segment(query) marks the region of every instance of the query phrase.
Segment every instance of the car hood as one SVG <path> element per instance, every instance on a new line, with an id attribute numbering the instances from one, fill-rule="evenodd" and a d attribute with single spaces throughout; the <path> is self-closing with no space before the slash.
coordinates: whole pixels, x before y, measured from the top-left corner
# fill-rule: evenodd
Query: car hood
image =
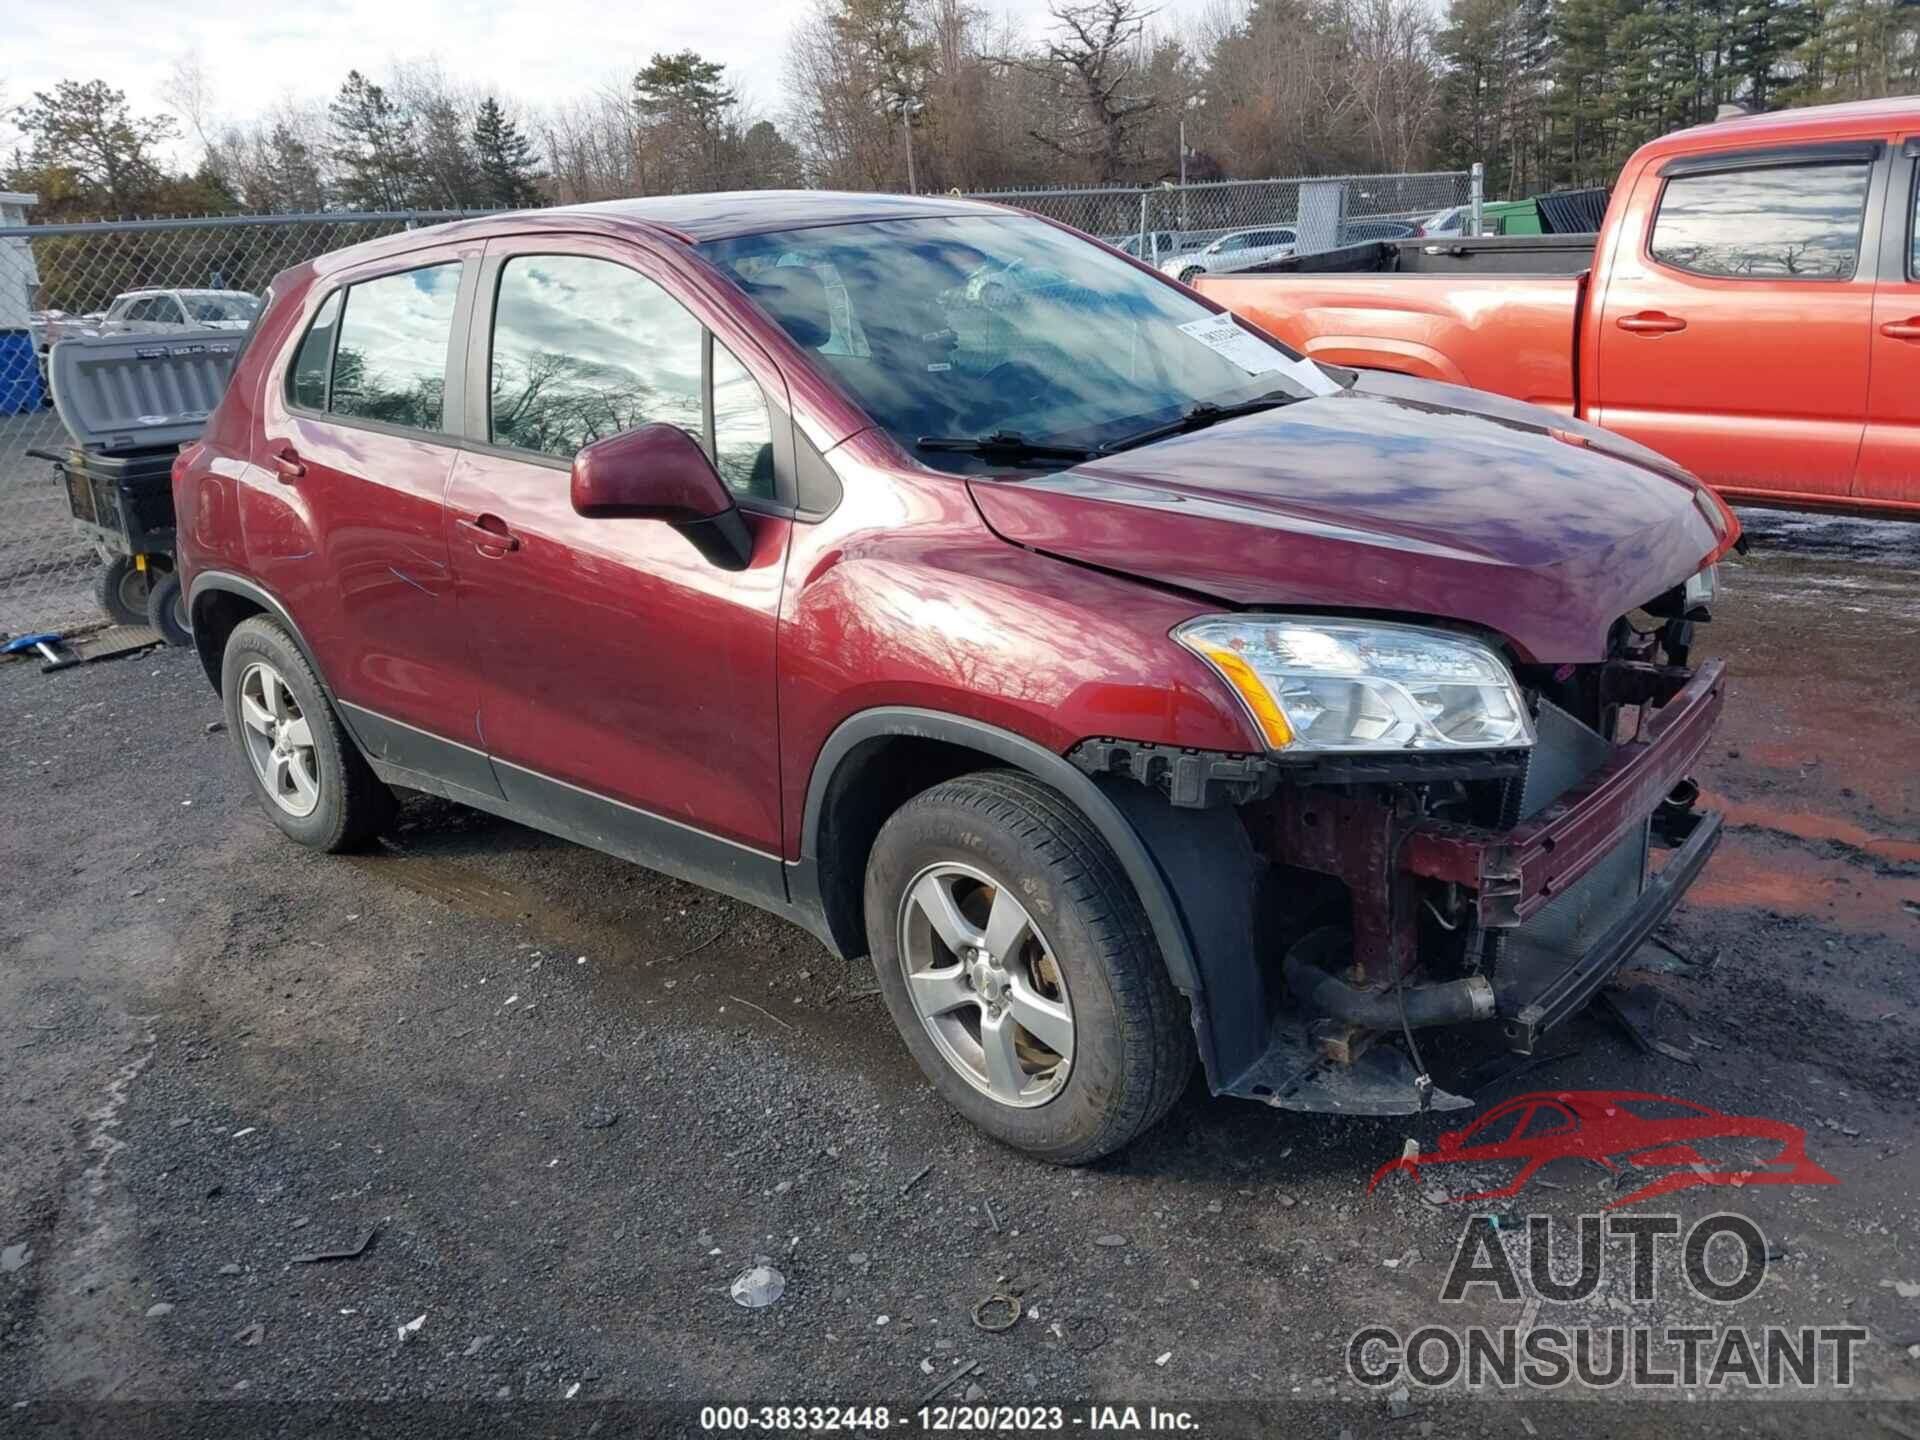
<path id="1" fill-rule="evenodd" d="M 1370 372 L 1353 388 L 1092 461 L 1043 477 L 972 482 L 971 489 L 988 525 L 1021 546 L 1245 606 L 1353 610 L 1465 622 L 1505 636 L 1525 659 L 1556 663 L 1602 659 L 1613 621 L 1692 575 L 1724 542 L 1708 515 L 1728 516 L 1685 472 L 1647 449 L 1590 425 L 1479 391 Z"/>

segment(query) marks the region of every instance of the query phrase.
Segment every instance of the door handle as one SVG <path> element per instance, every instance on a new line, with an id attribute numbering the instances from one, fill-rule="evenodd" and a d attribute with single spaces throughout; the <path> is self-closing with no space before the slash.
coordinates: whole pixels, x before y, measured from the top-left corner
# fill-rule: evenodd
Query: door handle
<path id="1" fill-rule="evenodd" d="M 462 519 L 455 522 L 470 535 L 481 553 L 497 557 L 519 549 L 521 544 L 519 537 L 513 534 L 502 518 L 489 513 L 484 513 L 472 519 Z"/>
<path id="2" fill-rule="evenodd" d="M 1619 328 L 1632 333 L 1645 334 L 1673 333 L 1685 330 L 1687 321 L 1654 310 L 1621 317 L 1615 322 Z"/>
<path id="3" fill-rule="evenodd" d="M 1881 334 L 1889 338 L 1908 341 L 1920 341 L 1920 317 L 1909 317 L 1908 319 L 1883 323 L 1879 328 Z"/>
<path id="4" fill-rule="evenodd" d="M 294 449 L 286 447 L 273 455 L 274 466 L 282 482 L 289 482 L 305 477 L 307 468 Z"/>

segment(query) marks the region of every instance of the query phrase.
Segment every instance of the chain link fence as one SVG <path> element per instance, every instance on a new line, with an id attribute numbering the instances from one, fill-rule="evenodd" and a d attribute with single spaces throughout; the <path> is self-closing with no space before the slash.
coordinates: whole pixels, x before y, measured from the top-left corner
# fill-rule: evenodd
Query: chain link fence
<path id="1" fill-rule="evenodd" d="M 1179 275 L 1244 269 L 1290 253 L 1308 253 L 1362 240 L 1410 237 L 1428 228 L 1446 228 L 1452 233 L 1473 233 L 1478 172 L 1450 171 L 1219 182 L 1151 187 L 977 192 L 973 197 L 1018 206 L 1067 223 Z"/>
<path id="2" fill-rule="evenodd" d="M 161 334 L 210 323 L 242 330 L 272 276 L 288 267 L 363 240 L 456 217 L 458 212 L 398 212 L 385 214 L 251 217 L 0 228 L 0 633 L 57 630 L 104 618 L 93 592 L 105 559 L 73 520 L 60 474 L 46 457 L 64 453 L 71 443 L 52 407 L 47 371 L 48 349 L 61 338 L 102 333 Z"/>
<path id="3" fill-rule="evenodd" d="M 53 225 L 0 224 L 0 633 L 60 630 L 103 618 L 94 589 L 106 559 L 73 520 L 62 478 L 48 457 L 65 453 L 70 442 L 51 405 L 46 369 L 49 347 L 61 338 L 100 333 L 160 334 L 212 323 L 240 329 L 274 274 L 337 248 L 457 216 L 457 212 L 400 212 Z M 1474 197 L 1469 172 L 1214 183 L 1177 187 L 1003 191 L 978 195 L 1056 218 L 1182 274 L 1195 266 L 1222 271 L 1274 257 L 1274 243 L 1310 250 L 1380 234 L 1363 226 L 1411 227 L 1444 208 L 1469 205 Z M 23 198 L 0 195 L 0 221 L 19 219 Z"/>

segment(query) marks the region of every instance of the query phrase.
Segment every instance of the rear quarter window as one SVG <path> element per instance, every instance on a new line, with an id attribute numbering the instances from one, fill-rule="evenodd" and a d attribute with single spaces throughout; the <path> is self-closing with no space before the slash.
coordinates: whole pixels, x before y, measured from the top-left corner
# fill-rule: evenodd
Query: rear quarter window
<path id="1" fill-rule="evenodd" d="M 444 431 L 447 357 L 462 269 L 461 261 L 450 261 L 362 281 L 328 297 L 314 317 L 289 367 L 286 386 L 288 402 L 297 408 L 429 432 Z"/>

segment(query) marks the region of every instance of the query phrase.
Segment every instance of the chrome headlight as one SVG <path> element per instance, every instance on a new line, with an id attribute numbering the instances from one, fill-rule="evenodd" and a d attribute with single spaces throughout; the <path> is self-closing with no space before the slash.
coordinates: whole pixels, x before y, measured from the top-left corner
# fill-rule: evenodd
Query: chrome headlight
<path id="1" fill-rule="evenodd" d="M 1244 701 L 1271 749 L 1295 752 L 1379 752 L 1484 750 L 1531 746 L 1534 736 L 1526 704 L 1507 665 L 1491 647 L 1469 637 L 1415 626 L 1275 616 L 1236 615 L 1198 618 L 1176 628 L 1172 637 L 1209 663 Z"/>

